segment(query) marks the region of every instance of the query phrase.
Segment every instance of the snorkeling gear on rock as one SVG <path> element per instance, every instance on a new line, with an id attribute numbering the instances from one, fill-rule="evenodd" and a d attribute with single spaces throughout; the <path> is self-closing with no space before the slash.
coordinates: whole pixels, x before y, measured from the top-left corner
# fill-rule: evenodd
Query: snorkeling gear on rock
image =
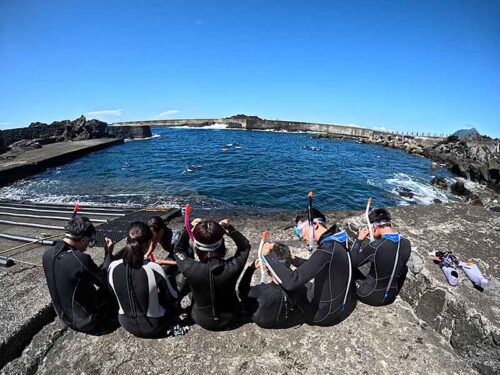
<path id="1" fill-rule="evenodd" d="M 458 285 L 458 277 L 459 277 L 457 265 L 458 261 L 457 257 L 451 252 L 434 251 L 429 254 L 434 262 L 438 264 L 442 271 L 449 285 L 454 286 Z"/>
<path id="2" fill-rule="evenodd" d="M 464 262 L 460 261 L 458 265 L 464 272 L 472 283 L 473 283 L 474 287 L 480 290 L 484 289 L 489 283 L 489 280 L 484 277 L 476 264 L 471 261 Z"/>

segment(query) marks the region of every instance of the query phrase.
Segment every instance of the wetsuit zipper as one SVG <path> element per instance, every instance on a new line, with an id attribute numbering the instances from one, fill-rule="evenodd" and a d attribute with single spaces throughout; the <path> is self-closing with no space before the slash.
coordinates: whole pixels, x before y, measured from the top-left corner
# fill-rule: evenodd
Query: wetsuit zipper
<path id="1" fill-rule="evenodd" d="M 216 313 L 215 302 L 214 284 L 212 271 L 210 267 L 209 268 L 209 275 L 210 287 L 211 299 L 212 309 L 213 319 L 214 321 L 218 321 L 218 318 Z"/>

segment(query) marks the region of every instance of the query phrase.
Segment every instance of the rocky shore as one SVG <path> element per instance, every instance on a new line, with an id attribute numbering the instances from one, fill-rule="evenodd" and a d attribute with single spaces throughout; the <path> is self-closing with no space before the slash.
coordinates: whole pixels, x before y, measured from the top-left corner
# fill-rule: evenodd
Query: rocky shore
<path id="1" fill-rule="evenodd" d="M 360 304 L 347 320 L 334 327 L 321 328 L 304 325 L 285 330 L 263 330 L 250 322 L 230 332 L 212 333 L 194 325 L 187 336 L 157 340 L 147 340 L 135 338 L 120 328 L 100 337 L 90 336 L 68 330 L 57 320 L 51 323 L 44 315 L 51 307 L 41 268 L 22 265 L 0 270 L 0 289 L 8 292 L 0 294 L 0 316 L 5 327 L 12 331 L 41 322 L 37 331 L 24 330 L 18 335 L 32 335 L 22 354 L 8 362 L 2 370 L 2 374 L 119 374 L 127 373 L 220 374 L 372 374 L 410 373 L 415 374 L 497 374 L 500 370 L 500 275 L 498 247 L 500 240 L 500 214 L 472 205 L 433 205 L 391 208 L 396 228 L 412 242 L 413 250 L 409 266 L 409 274 L 401 294 L 394 304 L 379 309 Z M 236 212 L 200 211 L 192 214 L 217 219 L 228 216 L 235 226 L 251 240 L 252 250 L 248 263 L 255 258 L 261 229 L 270 229 L 270 240 L 287 243 L 295 254 L 307 256 L 308 252 L 294 237 L 290 227 L 295 213 L 272 214 L 267 215 Z M 428 252 L 434 250 L 453 250 L 461 259 L 473 259 L 490 281 L 490 286 L 483 292 L 476 290 L 461 271 L 458 287 L 449 286 L 438 266 L 430 261 Z M 327 217 L 330 224 L 337 221 L 353 235 L 357 227 L 365 223 L 359 212 L 328 212 Z M 42 250 L 23 254 L 25 260 L 39 263 Z M 92 255 L 102 260 L 102 249 L 92 249 Z M 172 225 L 180 229 L 183 223 L 177 219 Z"/>
<path id="2" fill-rule="evenodd" d="M 472 136 L 468 138 L 460 138 L 451 136 L 444 139 L 382 133 L 375 133 L 368 137 L 348 137 L 325 134 L 313 135 L 314 139 L 356 139 L 362 143 L 373 144 L 400 149 L 410 154 L 419 155 L 426 157 L 437 163 L 443 164 L 448 169 L 459 176 L 481 183 L 496 192 L 500 194 L 500 139 L 494 139 L 484 136 Z"/>

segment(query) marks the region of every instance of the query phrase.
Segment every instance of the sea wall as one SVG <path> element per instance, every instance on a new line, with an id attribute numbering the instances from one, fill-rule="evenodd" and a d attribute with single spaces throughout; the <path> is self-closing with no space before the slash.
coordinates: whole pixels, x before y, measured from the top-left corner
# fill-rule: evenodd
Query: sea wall
<path id="1" fill-rule="evenodd" d="M 107 134 L 113 137 L 127 139 L 144 138 L 148 138 L 152 136 L 151 128 L 148 126 L 107 126 Z"/>

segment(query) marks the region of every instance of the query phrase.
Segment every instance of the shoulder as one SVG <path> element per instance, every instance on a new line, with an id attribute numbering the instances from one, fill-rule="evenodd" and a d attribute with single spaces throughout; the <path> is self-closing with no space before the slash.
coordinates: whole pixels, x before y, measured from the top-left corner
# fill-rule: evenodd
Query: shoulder
<path id="1" fill-rule="evenodd" d="M 121 259 L 119 260 L 118 260 L 111 262 L 108 268 L 109 272 L 111 272 L 118 266 L 122 264 L 123 264 L 123 260 Z"/>
<path id="2" fill-rule="evenodd" d="M 154 262 L 148 262 L 143 265 L 143 268 L 147 268 L 159 274 L 165 278 L 166 278 L 166 276 L 162 267 L 158 264 Z"/>

